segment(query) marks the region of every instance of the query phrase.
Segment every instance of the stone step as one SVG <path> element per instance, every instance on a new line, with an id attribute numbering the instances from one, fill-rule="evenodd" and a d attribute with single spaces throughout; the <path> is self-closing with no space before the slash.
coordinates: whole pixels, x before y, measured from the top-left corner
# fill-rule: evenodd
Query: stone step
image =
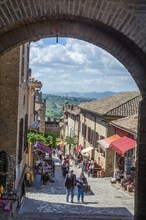
<path id="1" fill-rule="evenodd" d="M 70 213 L 66 214 L 58 213 L 53 214 L 47 213 L 43 214 L 45 213 L 40 214 L 36 213 L 37 214 L 32 213 L 30 214 L 18 214 L 11 218 L 11 220 L 96 220 L 94 219 L 99 220 L 133 220 L 133 217 L 129 215 L 126 216 L 122 215 L 110 215 L 98 214 L 94 214 L 88 215 L 90 214 L 84 214 Z"/>

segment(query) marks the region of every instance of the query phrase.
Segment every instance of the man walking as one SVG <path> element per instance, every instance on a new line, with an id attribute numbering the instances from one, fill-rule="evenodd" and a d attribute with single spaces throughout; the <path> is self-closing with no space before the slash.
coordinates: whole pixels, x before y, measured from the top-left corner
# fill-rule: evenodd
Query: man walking
<path id="1" fill-rule="evenodd" d="M 76 185 L 76 176 L 77 175 L 73 174 L 73 170 L 70 170 L 69 174 L 67 174 L 65 180 L 66 194 L 66 202 L 69 202 L 69 197 L 71 194 L 71 201 L 73 204 L 74 193 L 74 189 Z"/>

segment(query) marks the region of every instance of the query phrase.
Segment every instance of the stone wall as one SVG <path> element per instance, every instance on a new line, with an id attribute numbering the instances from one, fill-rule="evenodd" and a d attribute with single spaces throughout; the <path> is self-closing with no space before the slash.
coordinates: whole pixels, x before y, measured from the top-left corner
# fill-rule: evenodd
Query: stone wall
<path id="1" fill-rule="evenodd" d="M 0 122 L 1 126 L 0 133 L 0 151 L 5 151 L 8 156 L 8 164 L 7 185 L 11 179 L 16 188 L 21 178 L 21 175 L 24 169 L 25 163 L 25 152 L 24 145 L 25 139 L 24 141 L 25 136 L 26 124 L 25 126 L 27 111 L 27 77 L 28 57 L 22 57 L 22 46 L 20 47 L 18 46 L 4 55 L 0 57 L 0 83 L 1 81 L 0 88 Z M 20 139 L 20 119 L 23 119 L 23 124 L 22 139 L 22 144 L 20 147 L 19 137 Z M 20 164 L 18 164 L 18 150 L 21 146 L 22 160 Z M 28 55 L 28 45 L 24 45 L 24 54 Z M 15 184 L 14 182 L 15 179 Z"/>
<path id="2" fill-rule="evenodd" d="M 49 134 L 53 134 L 57 136 L 58 137 L 60 137 L 60 131 L 59 122 L 46 122 L 45 125 L 45 132 L 47 132 Z"/>
<path id="3" fill-rule="evenodd" d="M 16 154 L 17 135 L 17 126 L 18 106 L 18 98 L 19 86 L 18 88 L 19 82 L 19 62 L 18 62 L 20 54 L 19 55 L 20 50 L 19 47 L 17 47 L 1 57 L 0 58 L 0 123 L 1 127 L 0 132 L 0 150 L 2 150 L 6 151 L 9 155 Z"/>

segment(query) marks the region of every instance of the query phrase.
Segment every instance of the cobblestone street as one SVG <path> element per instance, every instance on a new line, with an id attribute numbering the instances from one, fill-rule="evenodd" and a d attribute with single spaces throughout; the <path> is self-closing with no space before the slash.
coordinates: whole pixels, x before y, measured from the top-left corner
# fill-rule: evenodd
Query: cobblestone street
<path id="1" fill-rule="evenodd" d="M 64 179 L 61 172 L 61 167 L 57 158 L 55 158 L 56 164 L 55 182 L 50 182 L 46 185 L 41 185 L 39 178 L 35 182 L 35 186 L 27 188 L 26 197 L 19 212 L 15 217 L 15 219 L 27 219 L 23 217 L 25 216 L 29 217 L 34 216 L 41 216 L 44 220 L 43 215 L 47 219 L 63 219 L 125 219 L 132 219 L 132 217 L 134 206 L 133 198 L 129 195 L 112 187 L 110 183 L 110 178 L 88 178 L 88 182 L 91 187 L 91 192 L 85 194 L 85 204 L 79 203 L 77 201 L 76 193 L 74 199 L 74 203 L 66 203 L 65 189 L 64 184 Z M 79 168 L 72 166 L 77 177 L 81 171 Z M 62 214 L 62 218 L 58 217 L 56 216 L 61 216 Z"/>

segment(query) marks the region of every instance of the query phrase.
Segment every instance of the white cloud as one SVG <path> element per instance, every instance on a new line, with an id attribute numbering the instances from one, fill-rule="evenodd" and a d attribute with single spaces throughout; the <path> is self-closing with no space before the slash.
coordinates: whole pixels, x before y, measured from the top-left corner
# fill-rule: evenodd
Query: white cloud
<path id="1" fill-rule="evenodd" d="M 50 90 L 57 91 L 88 91 L 96 91 L 98 92 L 107 90 L 116 91 L 136 90 L 137 86 L 131 76 L 121 63 L 118 62 L 115 58 L 105 51 L 93 45 L 86 42 L 73 39 L 66 39 L 66 44 L 57 44 L 51 45 L 47 41 L 41 40 L 32 44 L 31 43 L 30 58 L 30 66 L 32 69 L 32 75 L 43 83 L 42 92 L 49 92 Z"/>
<path id="2" fill-rule="evenodd" d="M 69 73 L 61 75 L 61 77 L 59 78 L 63 79 L 67 79 L 71 77 L 71 74 L 67 74 Z"/>

